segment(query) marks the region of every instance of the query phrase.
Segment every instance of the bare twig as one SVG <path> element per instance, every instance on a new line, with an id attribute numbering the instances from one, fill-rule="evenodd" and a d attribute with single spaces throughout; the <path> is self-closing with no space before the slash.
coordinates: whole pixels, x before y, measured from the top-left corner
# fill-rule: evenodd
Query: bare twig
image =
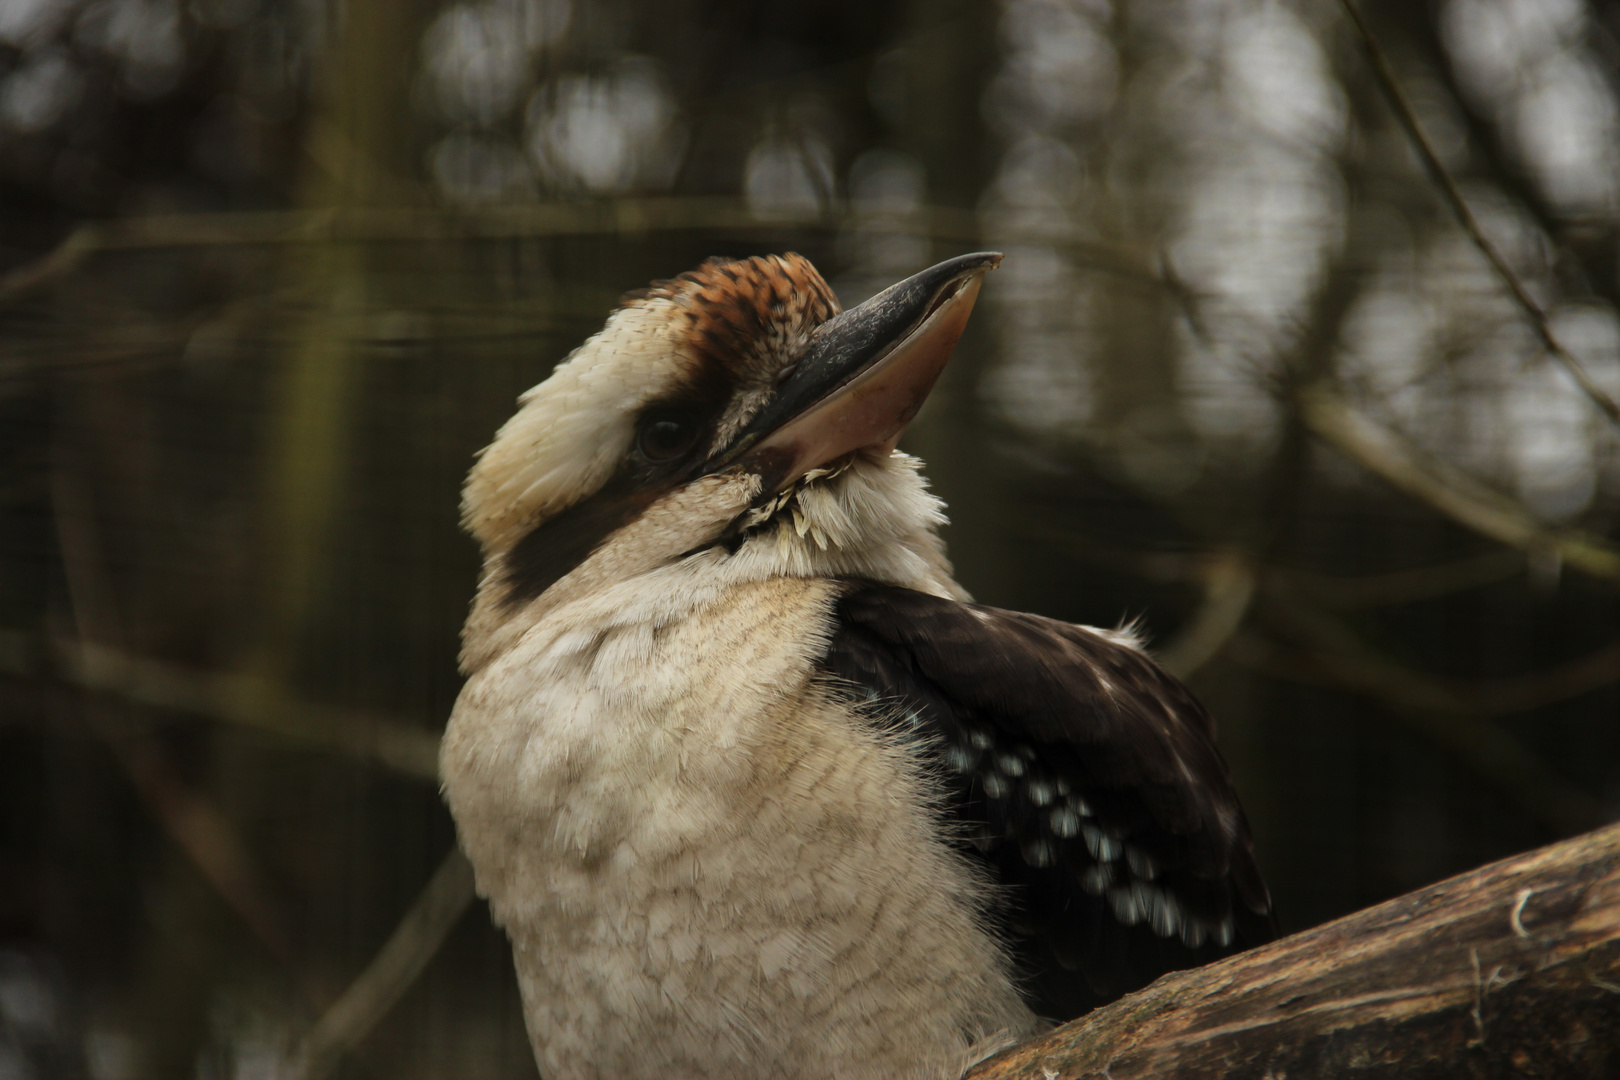
<path id="1" fill-rule="evenodd" d="M 43 257 L 0 276 L 0 299 L 6 299 L 27 293 L 39 285 L 63 276 L 75 269 L 85 256 L 95 251 L 99 247 L 100 233 L 97 225 L 83 225 L 76 229 L 52 251 Z"/>
<path id="2" fill-rule="evenodd" d="M 664 197 L 569 201 L 456 212 L 416 209 L 355 207 L 333 210 L 204 213 L 131 218 L 82 226 L 51 254 L 0 279 L 0 303 L 21 296 L 76 269 L 86 257 L 103 252 L 226 246 L 277 246 L 359 242 L 418 242 L 582 236 L 634 236 L 657 232 L 710 231 L 751 233 L 778 227 L 758 219 L 736 198 Z M 928 206 L 908 216 L 854 219 L 839 209 L 796 224 L 809 229 L 895 233 L 977 245 L 983 232 L 975 212 Z M 1028 241 L 1064 247 L 1097 269 L 1179 291 L 1187 287 L 1165 276 L 1149 257 L 1120 247 L 1101 244 L 1078 228 L 1053 226 L 998 231 L 1004 242 Z"/>
<path id="3" fill-rule="evenodd" d="M 276 906 L 269 901 L 270 889 L 233 824 L 211 801 L 184 783 L 150 733 L 118 721 L 90 704 L 85 711 L 94 728 L 110 746 L 138 793 L 172 838 L 265 948 L 288 970 L 297 969 L 284 922 Z"/>
<path id="4" fill-rule="evenodd" d="M 1620 680 L 1620 642 L 1609 644 L 1577 658 L 1540 671 L 1521 676 L 1474 681 L 1456 690 L 1460 699 L 1474 715 L 1502 715 L 1526 711 L 1582 695 Z"/>
<path id="5" fill-rule="evenodd" d="M 294 1075 L 303 1080 L 319 1080 L 329 1074 L 344 1054 L 356 1047 L 413 984 L 475 898 L 472 868 L 458 848 L 452 848 L 374 959 L 318 1021 L 299 1050 Z"/>
<path id="6" fill-rule="evenodd" d="M 59 665 L 69 679 L 87 688 L 114 693 L 135 702 L 162 709 L 191 713 L 227 723 L 253 728 L 311 745 L 370 760 L 405 775 L 436 783 L 438 736 L 391 719 L 292 697 L 281 683 L 239 674 L 196 671 L 133 655 L 91 642 L 72 642 L 58 646 Z"/>
<path id="7" fill-rule="evenodd" d="M 1532 325 L 1546 350 L 1564 366 L 1581 390 L 1614 422 L 1620 423 L 1620 405 L 1595 382 L 1580 362 L 1558 339 L 1543 308 L 1529 293 L 1492 241 L 1487 237 L 1462 196 L 1456 183 L 1432 147 L 1384 52 L 1367 24 L 1351 0 L 1341 0 L 1341 4 L 1355 27 L 1369 58 L 1376 78 L 1423 163 L 1426 170 L 1463 228 L 1503 282 Z"/>
<path id="8" fill-rule="evenodd" d="M 1406 723 L 1457 758 L 1472 771 L 1512 799 L 1527 815 L 1560 833 L 1573 832 L 1603 819 L 1597 801 L 1579 792 L 1509 732 L 1492 720 L 1416 705 L 1407 698 L 1426 699 L 1430 688 L 1423 684 L 1383 677 L 1391 674 L 1371 664 L 1319 652 L 1284 649 L 1251 632 L 1240 632 L 1228 647 L 1228 655 L 1238 662 L 1277 679 L 1366 694 L 1386 704 L 1390 715 Z"/>
<path id="9" fill-rule="evenodd" d="M 1561 831 L 1575 831 L 1603 819 L 1596 801 L 1573 788 L 1514 735 L 1491 718 L 1567 700 L 1620 680 L 1620 641 L 1572 660 L 1525 676 L 1455 682 L 1410 669 L 1375 651 L 1339 620 L 1299 601 L 1315 590 L 1296 588 L 1297 574 L 1265 570 L 1258 585 L 1268 598 L 1265 611 L 1274 617 L 1280 605 L 1286 608 L 1288 648 L 1234 624 L 1226 653 L 1233 660 L 1278 678 L 1368 695 L 1388 705 L 1394 715 L 1455 755 L 1475 772 L 1513 797 L 1529 814 Z M 1076 548 L 1089 557 L 1158 580 L 1186 580 L 1200 573 L 1198 557 L 1186 555 L 1153 555 L 1085 543 L 1081 536 Z M 1398 602 L 1422 581 L 1425 570 L 1369 579 L 1373 585 L 1389 585 L 1391 594 L 1379 602 Z M 1462 588 L 1478 573 L 1489 569 L 1493 578 L 1502 567 L 1458 563 L 1446 586 Z M 1331 593 L 1348 593 L 1360 579 L 1336 579 Z M 1050 530 L 1041 534 L 1076 543 L 1075 534 Z"/>
<path id="10" fill-rule="evenodd" d="M 1444 462 L 1429 457 L 1398 433 L 1377 423 L 1324 385 L 1317 384 L 1301 390 L 1297 396 L 1302 419 L 1314 433 L 1390 483 L 1480 534 L 1533 554 L 1554 554 L 1563 562 L 1596 577 L 1620 582 L 1620 548 L 1597 536 L 1578 530 L 1549 530 L 1523 505 Z"/>
<path id="11" fill-rule="evenodd" d="M 91 704 L 84 711 L 86 719 L 107 744 L 157 821 L 268 951 L 289 970 L 294 966 L 288 935 L 266 883 L 234 825 L 210 800 L 184 783 L 166 754 L 149 732 L 124 724 L 116 714 Z M 52 506 L 70 603 L 79 633 L 118 634 L 119 620 L 114 595 L 105 575 L 86 494 L 73 471 L 59 464 L 52 472 Z"/>
<path id="12" fill-rule="evenodd" d="M 1337 576 L 1269 565 L 1256 568 L 1265 581 L 1273 580 L 1323 606 L 1339 609 L 1366 609 L 1434 599 L 1479 586 L 1501 582 L 1524 572 L 1526 556 L 1520 551 L 1493 550 L 1460 559 L 1367 575 Z M 1197 554 L 1156 552 L 1120 547 L 1092 537 L 1079 530 L 1027 523 L 1017 525 L 1020 535 L 1050 543 L 1061 544 L 1074 555 L 1089 562 L 1156 581 L 1193 581 L 1203 577 L 1204 565 Z"/>
<path id="13" fill-rule="evenodd" d="M 1255 592 L 1256 576 L 1246 558 L 1240 552 L 1228 551 L 1212 556 L 1201 569 L 1205 598 L 1182 629 L 1157 655 L 1160 664 L 1179 678 L 1186 678 L 1216 655 L 1242 624 Z"/>
<path id="14" fill-rule="evenodd" d="M 1413 707 L 1477 717 L 1493 717 L 1528 711 L 1586 694 L 1620 680 L 1620 641 L 1612 642 L 1578 658 L 1524 675 L 1483 679 L 1453 680 L 1414 671 L 1374 651 L 1342 620 L 1301 602 L 1273 580 L 1266 582 L 1267 614 L 1283 619 L 1289 632 L 1318 648 L 1358 662 L 1362 683 L 1392 691 L 1389 698 Z"/>
<path id="15" fill-rule="evenodd" d="M 1527 560 L 1522 552 L 1498 549 L 1451 561 L 1373 574 L 1340 577 L 1291 569 L 1276 568 L 1267 570 L 1266 576 L 1283 582 L 1290 590 L 1306 595 L 1319 604 L 1340 609 L 1364 609 L 1405 604 L 1438 598 L 1469 589 L 1505 581 L 1524 572 Z"/>
<path id="16" fill-rule="evenodd" d="M 314 747 L 367 760 L 414 779 L 437 782 L 437 736 L 396 719 L 293 697 L 280 683 L 239 674 L 200 671 L 142 657 L 103 645 L 75 640 L 57 641 L 51 651 L 57 660 L 50 666 L 36 636 L 0 627 L 0 673 L 26 679 L 57 677 L 70 685 L 157 710 L 192 714 L 217 722 L 251 728 Z"/>
<path id="17" fill-rule="evenodd" d="M 270 899 L 271 889 L 233 825 L 216 804 L 185 782 L 158 740 L 118 714 L 122 699 L 91 699 L 61 683 L 40 683 L 40 687 L 55 691 L 52 703 L 62 712 L 81 717 L 89 729 L 107 745 L 138 796 L 164 830 L 264 948 L 289 971 L 297 968 L 284 919 Z M 0 664 L 0 671 L 7 675 L 22 674 L 12 664 Z M 312 1000 L 321 1001 L 318 987 L 307 986 Z M 7 704 L 16 704 L 9 690 Z"/>
<path id="18" fill-rule="evenodd" d="M 1501 689 L 1488 680 L 1464 691 L 1446 681 L 1406 667 L 1378 653 L 1337 618 L 1271 593 L 1263 610 L 1299 647 L 1281 647 L 1253 632 L 1237 634 L 1228 653 L 1236 660 L 1278 678 L 1365 694 L 1387 704 L 1395 715 L 1444 747 L 1510 796 L 1533 817 L 1562 832 L 1580 831 L 1604 819 L 1596 800 L 1575 788 L 1508 730 L 1490 719 L 1495 710 L 1485 707 Z M 1592 688 L 1586 685 L 1563 686 L 1565 698 Z M 1610 648 L 1610 664 L 1620 670 L 1620 648 Z M 1525 708 L 1547 703 L 1554 698 L 1529 703 L 1522 696 L 1518 703 Z"/>

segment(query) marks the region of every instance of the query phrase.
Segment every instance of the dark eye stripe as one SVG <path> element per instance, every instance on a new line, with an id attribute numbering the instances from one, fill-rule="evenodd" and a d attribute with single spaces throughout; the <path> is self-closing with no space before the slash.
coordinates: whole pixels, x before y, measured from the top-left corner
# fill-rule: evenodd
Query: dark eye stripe
<path id="1" fill-rule="evenodd" d="M 741 305 L 730 295 L 743 279 L 741 269 L 751 276 L 779 276 L 783 272 L 768 260 L 747 260 L 745 264 L 712 263 L 673 282 L 656 283 L 647 295 L 669 295 L 692 284 L 731 284 L 712 296 L 698 294 L 693 301 L 690 332 L 697 362 L 680 388 L 652 405 L 638 422 L 634 449 L 615 476 L 599 490 L 535 526 L 504 557 L 501 572 L 506 587 L 504 602 L 510 608 L 535 599 L 588 558 L 610 535 L 634 522 L 653 503 L 698 474 L 733 401 L 739 374 L 752 371 L 762 349 L 781 336 L 783 318 L 802 329 L 819 323 L 838 309 L 835 300 L 808 263 L 793 257 L 794 274 L 782 286 L 794 300 L 788 312 L 765 319 L 760 299 L 749 293 L 750 303 Z M 646 442 L 648 424 L 669 418 L 692 422 L 692 433 L 663 447 Z M 803 299 L 789 286 L 796 282 L 807 285 Z"/>
<path id="2" fill-rule="evenodd" d="M 606 537 L 636 520 L 647 507 L 675 483 L 652 487 L 638 485 L 627 473 L 621 472 L 599 491 L 540 523 L 514 546 L 504 559 L 504 575 L 508 588 L 503 602 L 510 608 L 534 599 L 585 560 Z"/>
<path id="3" fill-rule="evenodd" d="M 518 541 L 504 559 L 503 573 L 507 588 L 503 602 L 510 608 L 533 600 L 584 561 L 610 535 L 634 522 L 648 507 L 675 488 L 687 482 L 702 465 L 702 456 L 690 453 L 713 423 L 705 418 L 700 406 L 671 405 L 647 414 L 638 426 L 637 446 L 603 488 L 544 521 Z M 686 428 L 680 433 L 683 444 L 667 454 L 648 453 L 645 440 L 649 427 L 666 420 L 678 421 Z"/>

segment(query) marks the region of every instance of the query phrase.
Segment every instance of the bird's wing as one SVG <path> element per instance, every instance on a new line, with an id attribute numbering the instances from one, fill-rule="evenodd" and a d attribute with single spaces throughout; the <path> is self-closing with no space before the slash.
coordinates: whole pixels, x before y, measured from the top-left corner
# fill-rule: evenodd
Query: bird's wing
<path id="1" fill-rule="evenodd" d="M 855 686 L 879 719 L 922 736 L 926 752 L 938 758 L 948 814 L 960 824 L 962 850 L 983 861 L 1000 887 L 1002 928 L 1013 950 L 1027 999 L 1038 1015 L 1065 1020 L 1144 984 L 1163 972 L 1199 964 L 1276 936 L 1269 897 L 1253 857 L 1249 828 L 1214 740 L 1211 718 L 1186 688 L 1138 650 L 1085 627 L 862 581 L 848 582 L 836 607 L 833 640 L 821 665 L 837 681 Z"/>

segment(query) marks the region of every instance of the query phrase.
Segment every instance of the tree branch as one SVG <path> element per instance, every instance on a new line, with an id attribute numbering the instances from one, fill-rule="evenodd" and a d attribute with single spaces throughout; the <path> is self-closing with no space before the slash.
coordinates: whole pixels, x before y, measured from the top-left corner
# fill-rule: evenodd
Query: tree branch
<path id="1" fill-rule="evenodd" d="M 72 640 L 56 642 L 51 650 L 55 663 L 44 660 L 44 645 L 37 636 L 0 627 L 0 674 L 27 680 L 49 680 L 157 710 L 190 714 L 221 723 L 251 728 L 315 748 L 349 755 L 416 779 L 437 783 L 437 735 L 386 715 L 330 705 L 297 697 L 277 681 L 245 675 L 186 668 L 95 643 Z"/>
<path id="2" fill-rule="evenodd" d="M 1272 598 L 1265 607 L 1267 616 L 1280 622 L 1284 634 L 1303 643 L 1305 648 L 1282 648 L 1255 634 L 1239 633 L 1228 652 L 1233 659 L 1273 677 L 1368 695 L 1388 706 L 1391 713 L 1455 755 L 1481 777 L 1500 788 L 1534 818 L 1561 833 L 1582 830 L 1604 820 L 1597 801 L 1574 787 L 1505 727 L 1491 720 L 1483 703 L 1491 702 L 1497 679 L 1464 690 L 1428 674 L 1405 667 L 1367 646 L 1345 625 L 1322 612 Z M 1612 668 L 1617 660 L 1612 648 L 1594 655 Z M 1510 693 L 1530 680 L 1521 679 L 1503 681 Z"/>
<path id="3" fill-rule="evenodd" d="M 1215 554 L 1204 563 L 1200 575 L 1205 593 L 1203 601 L 1187 620 L 1182 629 L 1156 653 L 1159 663 L 1173 675 L 1184 680 L 1219 653 L 1231 637 L 1239 630 L 1249 610 L 1256 589 L 1256 575 L 1248 560 L 1240 552 L 1227 551 Z"/>
<path id="4" fill-rule="evenodd" d="M 1614 422 L 1620 423 L 1620 406 L 1591 377 L 1580 362 L 1558 339 L 1544 310 L 1529 293 L 1496 247 L 1485 234 L 1463 197 L 1456 183 L 1430 144 L 1381 47 L 1351 0 L 1341 0 L 1341 5 L 1354 25 L 1368 54 L 1375 76 L 1430 176 L 1459 222 L 1521 308 L 1548 352 L 1563 365 L 1582 391 Z"/>
<path id="5" fill-rule="evenodd" d="M 422 209 L 351 207 L 340 209 L 201 213 L 136 217 L 83 225 L 48 255 L 0 277 L 0 303 L 13 301 L 76 270 L 88 257 L 107 252 L 227 246 L 289 246 L 354 242 L 375 243 L 586 236 L 633 236 L 663 232 L 754 232 L 770 227 L 735 198 L 669 196 L 570 201 L 453 212 Z M 1046 225 L 1039 229 L 1001 230 L 1010 239 L 1060 246 L 1099 270 L 1185 294 L 1189 287 L 1163 272 L 1150 255 L 1098 242 L 1079 227 Z M 931 205 L 906 216 L 854 219 L 840 210 L 792 223 L 801 228 L 915 235 L 972 245 L 980 243 L 982 231 L 976 212 Z"/>
<path id="6" fill-rule="evenodd" d="M 1328 388 L 1318 383 L 1297 393 L 1300 416 L 1314 433 L 1396 487 L 1476 532 L 1524 551 L 1555 554 L 1562 561 L 1593 576 L 1620 582 L 1620 549 L 1602 538 L 1577 529 L 1551 531 L 1521 504 L 1442 461 L 1429 457 L 1398 433 L 1379 424 Z"/>
<path id="7" fill-rule="evenodd" d="M 474 899 L 473 870 L 458 847 L 452 848 L 374 959 L 318 1021 L 299 1050 L 293 1075 L 298 1080 L 321 1080 L 335 1068 L 343 1054 L 355 1048 L 415 982 Z"/>
<path id="8" fill-rule="evenodd" d="M 75 642 L 58 647 L 59 664 L 66 678 L 86 688 L 110 693 L 147 706 L 199 715 L 375 762 L 400 774 L 437 783 L 437 735 L 392 719 L 292 697 L 279 682 L 237 674 L 192 670 L 89 642 Z"/>
<path id="9" fill-rule="evenodd" d="M 233 822 L 201 792 L 185 784 L 151 733 L 121 722 L 118 718 L 92 705 L 85 709 L 86 720 L 103 737 L 149 811 L 248 929 L 286 971 L 298 970 L 283 914 L 272 900 L 272 889 Z"/>
<path id="10" fill-rule="evenodd" d="M 1620 641 L 1613 641 L 1581 656 L 1526 674 L 1488 678 L 1450 679 L 1406 667 L 1362 639 L 1348 622 L 1295 597 L 1273 579 L 1265 583 L 1265 615 L 1290 640 L 1353 665 L 1343 670 L 1358 673 L 1344 680 L 1349 687 L 1420 708 L 1479 717 L 1493 717 L 1528 711 L 1580 696 L 1620 680 Z"/>
<path id="11" fill-rule="evenodd" d="M 1474 556 L 1409 568 L 1355 576 L 1337 576 L 1286 568 L 1271 568 L 1266 571 L 1266 580 L 1278 582 L 1324 606 L 1344 610 L 1357 610 L 1400 605 L 1439 598 L 1463 591 L 1504 581 L 1524 573 L 1527 560 L 1521 551 L 1493 549 Z"/>
<path id="12" fill-rule="evenodd" d="M 1618 825 L 1488 866 L 1212 965 L 1172 974 L 1125 998 L 975 1067 L 965 1080 L 1069 1080 L 1075 1078 L 1329 1077 L 1371 1075 L 1398 1080 L 1511 1076 L 1611 1076 L 1620 1061 L 1620 829 Z"/>

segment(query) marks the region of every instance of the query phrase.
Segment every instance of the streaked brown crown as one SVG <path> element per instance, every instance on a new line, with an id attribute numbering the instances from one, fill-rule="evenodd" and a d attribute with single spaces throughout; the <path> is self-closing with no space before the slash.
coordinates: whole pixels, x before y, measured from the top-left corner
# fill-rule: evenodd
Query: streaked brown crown
<path id="1" fill-rule="evenodd" d="M 669 298 L 681 311 L 687 337 L 695 353 L 719 364 L 741 386 L 776 376 L 784 358 L 795 354 L 813 329 L 841 310 L 834 294 L 810 261 L 797 253 L 736 259 L 712 258 L 695 269 L 625 297 L 628 303 L 647 298 Z"/>

